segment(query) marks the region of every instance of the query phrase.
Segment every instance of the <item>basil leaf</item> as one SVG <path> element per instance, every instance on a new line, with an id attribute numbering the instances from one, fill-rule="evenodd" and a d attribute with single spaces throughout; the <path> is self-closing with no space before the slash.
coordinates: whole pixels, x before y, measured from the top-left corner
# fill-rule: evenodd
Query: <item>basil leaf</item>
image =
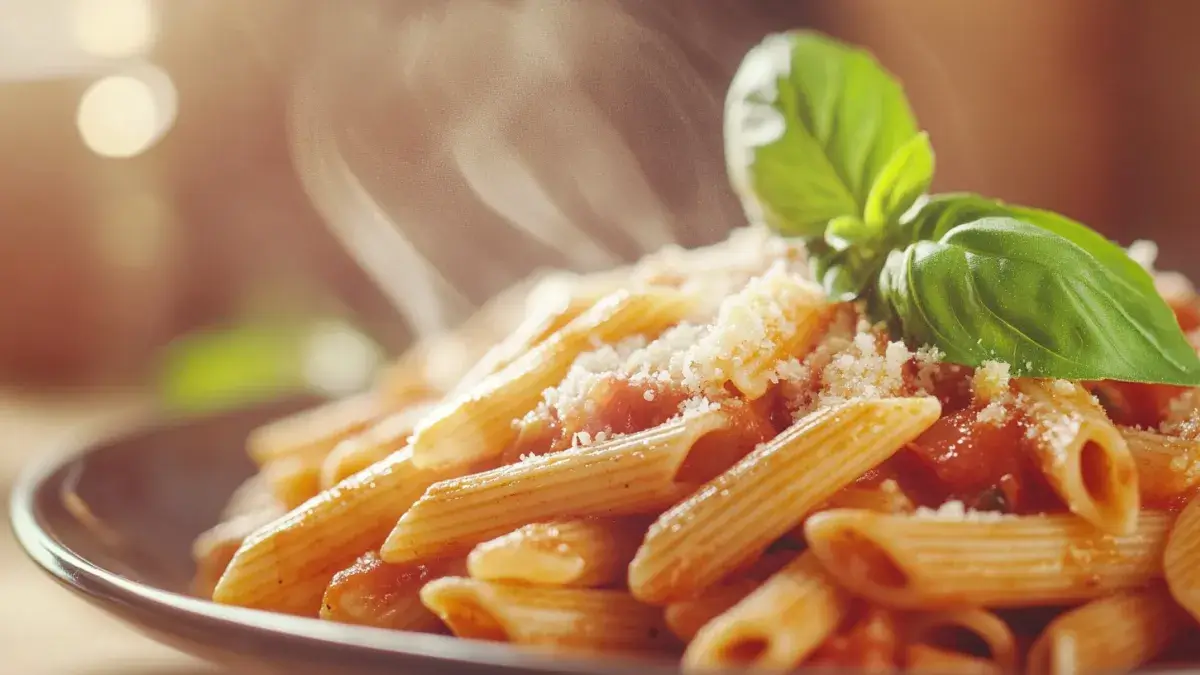
<path id="1" fill-rule="evenodd" d="M 934 155 L 927 133 L 920 132 L 894 153 L 877 178 L 868 194 L 864 214 L 865 221 L 881 227 L 899 220 L 928 188 L 933 178 L 934 164 Z"/>
<path id="2" fill-rule="evenodd" d="M 752 220 L 762 220 L 784 235 L 819 237 L 829 221 L 840 216 L 864 217 L 870 193 L 899 150 L 913 144 L 918 131 L 911 109 L 898 83 L 868 54 L 816 33 L 800 31 L 770 36 L 746 55 L 730 87 L 725 106 L 725 154 L 731 181 Z M 881 187 L 875 201 L 880 215 L 899 207 L 912 185 L 922 183 L 923 178 L 910 179 L 901 174 L 923 162 L 898 157 L 887 187 Z"/>
<path id="3" fill-rule="evenodd" d="M 1014 205 L 968 193 L 959 193 L 933 196 L 906 226 L 905 238 L 908 242 L 940 239 L 955 226 L 988 217 L 1011 217 L 1055 233 L 1083 248 L 1123 282 L 1152 292 L 1154 288 L 1153 279 L 1146 270 L 1131 259 L 1124 249 L 1085 225 L 1059 214 L 1039 209 Z"/>
<path id="4" fill-rule="evenodd" d="M 939 347 L 949 361 L 978 367 L 985 359 L 1008 361 L 1015 375 L 1082 380 L 1106 379 L 1200 386 L 1200 359 L 1186 341 L 1166 303 L 1152 289 L 1123 277 L 1122 264 L 1093 255 L 1084 242 L 1092 239 L 1068 228 L 1077 240 L 1046 228 L 1007 217 L 989 217 L 953 227 L 935 241 L 918 241 L 890 254 L 878 279 L 878 299 L 894 317 L 906 339 Z"/>

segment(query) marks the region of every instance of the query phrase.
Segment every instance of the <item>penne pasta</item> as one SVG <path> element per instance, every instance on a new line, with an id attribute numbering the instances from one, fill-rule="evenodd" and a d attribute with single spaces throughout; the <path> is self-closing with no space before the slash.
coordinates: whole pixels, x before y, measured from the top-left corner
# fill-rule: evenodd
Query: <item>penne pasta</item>
<path id="1" fill-rule="evenodd" d="M 532 291 L 526 303 L 528 312 L 524 320 L 505 338 L 488 351 L 458 382 L 454 391 L 460 393 L 492 374 L 504 368 L 563 328 L 606 296 L 619 290 L 620 286 L 617 279 L 591 282 L 554 278 L 548 280 Z"/>
<path id="2" fill-rule="evenodd" d="M 813 413 L 742 459 L 735 466 L 662 515 L 651 528 L 629 568 L 629 585 L 635 597 L 651 604 L 664 604 L 693 597 L 717 582 L 801 522 L 815 508 L 866 471 L 878 465 L 936 421 L 941 407 L 934 397 L 867 400 L 855 400 Z"/>
<path id="3" fill-rule="evenodd" d="M 513 582 L 549 586 L 584 587 L 601 587 L 623 580 L 628 564 L 641 540 L 648 522 L 628 519 L 578 519 L 529 524 L 498 538 L 478 544 L 466 559 L 470 576 L 480 580 Z"/>
<path id="4" fill-rule="evenodd" d="M 963 658 L 964 667 L 976 660 L 981 668 L 985 662 L 998 672 L 1016 672 L 1019 662 L 1018 646 L 1012 630 L 1004 620 L 995 614 L 982 609 L 969 609 L 926 613 L 913 617 L 908 623 L 906 635 L 910 647 L 921 647 L 933 650 L 926 655 L 931 659 L 938 655 Z M 909 667 L 917 667 L 910 660 Z M 925 665 L 936 665 L 932 660 Z"/>
<path id="5" fill-rule="evenodd" d="M 307 410 L 266 425 L 252 432 L 247 441 L 247 450 L 250 456 L 260 467 L 282 458 L 295 456 L 322 457 L 332 450 L 340 441 L 365 429 L 386 413 L 389 404 L 373 393 L 365 393 L 356 396 L 327 403 L 319 407 Z"/>
<path id="6" fill-rule="evenodd" d="M 509 642 L 540 647 L 609 652 L 620 651 L 661 651 L 675 647 L 674 639 L 663 623 L 661 610 L 638 603 L 626 591 L 587 589 L 545 588 L 502 584 L 467 578 L 447 577 L 425 584 L 420 593 L 423 603 L 443 621 L 455 635 L 468 638 Z"/>
<path id="7" fill-rule="evenodd" d="M 1011 672 L 993 661 L 919 643 L 908 645 L 904 648 L 904 657 L 906 669 L 912 672 L 933 675 L 1000 675 Z"/>
<path id="8" fill-rule="evenodd" d="M 747 667 L 754 668 L 787 669 L 797 666 L 837 629 L 850 609 L 850 598 L 824 571 L 815 557 L 807 553 L 799 556 L 745 598 L 701 628 L 687 648 L 684 657 L 685 668 L 692 670 Z"/>
<path id="9" fill-rule="evenodd" d="M 320 476 L 322 459 L 318 457 L 299 455 L 277 458 L 262 466 L 261 472 L 275 498 L 289 510 L 298 506 L 314 496 L 320 491 Z"/>
<path id="10" fill-rule="evenodd" d="M 824 509 L 853 508 L 888 513 L 906 513 L 914 511 L 916 507 L 912 501 L 898 486 L 894 481 L 885 481 L 879 485 L 869 486 L 851 485 L 837 492 L 825 503 Z"/>
<path id="11" fill-rule="evenodd" d="M 219 579 L 223 575 L 234 555 L 245 539 L 255 531 L 282 515 L 285 511 L 281 505 L 273 504 L 263 508 L 234 516 L 199 535 L 193 543 L 192 551 L 193 559 L 196 565 L 196 573 L 193 588 L 194 592 L 201 597 L 210 598 Z"/>
<path id="12" fill-rule="evenodd" d="M 465 554 L 474 546 L 524 524 L 556 518 L 655 514 L 678 500 L 695 486 L 679 486 L 674 479 L 692 446 L 702 437 L 727 425 L 726 414 L 716 410 L 685 416 L 667 424 L 601 444 L 535 457 L 484 473 L 434 483 L 400 519 L 380 550 L 383 560 L 394 563 Z"/>
<path id="13" fill-rule="evenodd" d="M 441 621 L 420 601 L 420 590 L 428 582 L 438 578 L 463 574 L 466 566 L 462 560 L 454 560 L 428 565 L 393 566 L 383 562 L 373 552 L 362 556 L 349 567 L 335 575 L 324 594 L 319 615 L 322 619 L 341 623 L 420 632 L 439 632 L 443 627 Z"/>
<path id="14" fill-rule="evenodd" d="M 1070 510 L 1101 529 L 1116 534 L 1128 534 L 1134 531 L 1140 506 L 1137 470 L 1125 439 L 1086 389 L 1080 384 L 1063 380 L 1019 380 L 1015 386 L 1022 400 L 1027 427 L 1027 436 L 1047 480 Z"/>
<path id="15" fill-rule="evenodd" d="M 1196 493 L 1200 483 L 1200 441 L 1181 439 L 1153 432 L 1130 428 L 1122 428 L 1121 432 L 1125 439 L 1137 468 L 1139 492 L 1143 506 L 1161 508 L 1180 508 Z"/>
<path id="16" fill-rule="evenodd" d="M 1175 603 L 1163 584 L 1154 584 L 1145 588 L 1116 594 L 1093 601 L 1058 617 L 1048 626 L 1030 651 L 1028 671 L 1031 675 L 1074 675 L 1131 671 L 1148 662 L 1163 650 L 1190 625 L 1188 615 Z"/>
<path id="17" fill-rule="evenodd" d="M 439 480 L 469 472 L 473 467 L 454 467 L 432 471 L 418 469 L 411 463 L 411 452 L 407 448 L 319 495 L 248 537 L 239 549 L 212 594 L 215 602 L 295 614 L 315 616 L 325 590 L 334 574 L 350 565 L 364 551 L 377 549 L 398 517 L 421 495 L 425 488 Z"/>
<path id="18" fill-rule="evenodd" d="M 885 606 L 906 609 L 939 609 L 978 606 L 1005 607 L 1063 604 L 1093 599 L 1116 591 L 1137 587 L 1162 576 L 1162 554 L 1174 517 L 1166 512 L 1142 512 L 1132 535 L 1106 535 L 1074 515 L 1010 516 L 941 517 L 936 515 L 896 515 L 854 510 L 835 510 L 815 514 L 805 525 L 808 544 L 827 570 L 848 590 Z"/>
<path id="19" fill-rule="evenodd" d="M 383 418 L 366 430 L 339 443 L 322 462 L 320 470 L 321 489 L 329 489 L 350 476 L 363 470 L 404 447 L 420 419 L 432 409 L 429 404 L 417 404 Z"/>
<path id="20" fill-rule="evenodd" d="M 1170 535 L 1163 558 L 1164 575 L 1173 598 L 1196 619 L 1200 622 L 1200 500 L 1192 499 L 1180 513 L 1174 529 Z"/>
<path id="21" fill-rule="evenodd" d="M 519 433 L 512 423 L 535 407 L 544 390 L 561 382 L 577 357 L 598 343 L 609 343 L 640 334 L 656 334 L 685 317 L 695 304 L 689 297 L 665 288 L 634 293 L 620 292 L 610 295 L 502 370 L 489 376 L 425 418 L 415 431 L 411 441 L 415 466 L 426 467 L 487 459 L 501 454 Z"/>

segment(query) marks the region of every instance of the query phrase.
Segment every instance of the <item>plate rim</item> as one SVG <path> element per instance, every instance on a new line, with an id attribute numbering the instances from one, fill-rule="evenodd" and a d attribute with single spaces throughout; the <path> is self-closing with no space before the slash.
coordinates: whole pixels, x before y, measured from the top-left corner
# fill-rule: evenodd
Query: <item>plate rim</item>
<path id="1" fill-rule="evenodd" d="M 509 645 L 447 636 L 323 622 L 317 619 L 220 604 L 132 580 L 87 559 L 62 542 L 39 516 L 38 499 L 43 490 L 63 481 L 55 479 L 82 465 L 88 456 L 125 441 L 214 421 L 225 415 L 251 412 L 255 406 L 178 419 L 139 420 L 118 431 L 62 442 L 22 468 L 13 482 L 9 499 L 9 524 L 17 543 L 28 559 L 60 585 L 108 613 L 128 621 L 123 614 L 109 609 L 111 604 L 119 601 L 150 613 L 166 615 L 215 630 L 248 631 L 277 641 L 318 647 L 327 651 L 364 650 L 379 659 L 415 658 L 446 666 L 493 667 L 499 672 L 551 675 L 623 675 L 634 672 L 650 675 L 677 675 L 681 670 L 641 660 L 613 657 L 602 660 L 522 651 Z M 160 630 L 166 636 L 173 632 L 168 629 Z"/>

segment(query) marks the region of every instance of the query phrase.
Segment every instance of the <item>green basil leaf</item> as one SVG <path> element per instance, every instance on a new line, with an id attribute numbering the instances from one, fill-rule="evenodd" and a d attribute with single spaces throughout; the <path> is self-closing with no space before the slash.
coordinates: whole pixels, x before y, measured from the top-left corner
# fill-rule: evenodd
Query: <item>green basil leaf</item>
<path id="1" fill-rule="evenodd" d="M 898 83 L 867 53 L 816 33 L 801 31 L 771 35 L 747 54 L 730 87 L 725 105 L 725 150 L 729 174 L 751 220 L 762 220 L 784 235 L 819 237 L 829 221 L 840 216 L 864 216 L 872 188 L 898 151 L 912 143 L 918 131 L 911 109 Z M 888 204 L 899 205 L 915 180 L 898 175 L 916 164 L 902 157 L 896 160 L 895 174 L 877 198 L 880 214 Z"/>
<path id="2" fill-rule="evenodd" d="M 864 221 L 881 227 L 897 222 L 929 187 L 933 177 L 934 165 L 934 155 L 927 133 L 920 132 L 895 152 L 876 179 L 867 197 L 864 214 Z"/>
<path id="3" fill-rule="evenodd" d="M 918 241 L 890 254 L 878 281 L 879 300 L 893 314 L 906 340 L 938 346 L 950 361 L 976 367 L 989 358 L 1008 362 L 1015 375 L 1083 380 L 1104 379 L 1200 386 L 1200 359 L 1186 341 L 1170 309 L 1154 290 L 1124 278 L 1119 266 L 1098 257 L 1072 239 L 1050 229 L 1007 217 L 989 217 L 953 227 L 936 241 Z"/>
<path id="4" fill-rule="evenodd" d="M 1042 228 L 1059 235 L 1081 247 L 1112 272 L 1122 282 L 1153 292 L 1154 283 L 1148 272 L 1129 257 L 1124 249 L 1088 227 L 1063 215 L 1044 210 L 1014 205 L 968 193 L 956 193 L 933 196 L 906 225 L 905 239 L 909 242 L 940 239 L 955 226 L 988 217 L 1011 217 Z"/>

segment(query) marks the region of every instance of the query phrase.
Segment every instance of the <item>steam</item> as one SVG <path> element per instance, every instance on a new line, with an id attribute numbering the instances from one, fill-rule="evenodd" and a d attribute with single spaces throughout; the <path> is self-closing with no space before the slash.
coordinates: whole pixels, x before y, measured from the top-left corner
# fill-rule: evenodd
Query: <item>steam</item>
<path id="1" fill-rule="evenodd" d="M 481 301 L 539 267 L 554 266 L 584 271 L 603 269 L 673 243 L 697 244 L 713 241 L 741 222 L 740 208 L 729 192 L 721 151 L 720 122 L 726 71 L 705 72 L 681 49 L 679 36 L 669 36 L 615 0 L 441 0 L 403 4 L 416 7 L 395 17 L 397 3 L 338 5 L 340 16 L 326 32 L 318 31 L 311 73 L 296 86 L 291 127 L 295 165 L 314 203 L 346 246 L 388 294 L 419 336 L 460 322 Z"/>

